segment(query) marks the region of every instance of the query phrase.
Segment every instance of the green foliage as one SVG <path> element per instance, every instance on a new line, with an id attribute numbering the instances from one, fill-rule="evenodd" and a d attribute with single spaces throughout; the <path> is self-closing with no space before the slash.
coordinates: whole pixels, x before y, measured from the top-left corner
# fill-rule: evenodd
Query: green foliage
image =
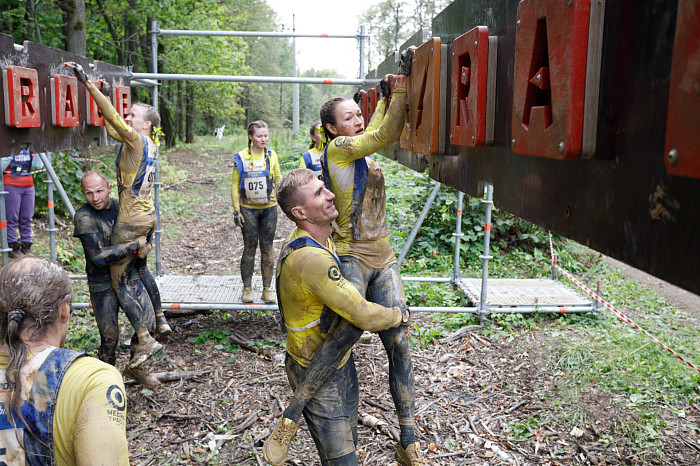
<path id="1" fill-rule="evenodd" d="M 231 353 L 237 353 L 241 348 L 237 345 L 232 345 L 228 337 L 232 334 L 230 330 L 217 328 L 213 330 L 206 330 L 202 332 L 197 336 L 188 338 L 189 342 L 195 345 L 202 345 L 206 343 L 209 347 L 221 351 Z"/>
<path id="2" fill-rule="evenodd" d="M 76 209 L 84 203 L 84 199 L 82 195 L 80 181 L 83 175 L 83 163 L 75 159 L 82 156 L 77 152 L 73 151 L 60 151 L 52 154 L 52 166 L 68 197 L 71 202 Z M 36 211 L 38 215 L 45 215 L 48 211 L 48 193 L 46 185 L 43 181 L 48 179 L 48 174 L 45 172 L 35 177 L 36 199 L 35 198 Z M 53 196 L 54 200 L 55 212 L 60 213 L 67 214 L 68 210 L 62 201 L 57 189 L 54 186 Z"/>

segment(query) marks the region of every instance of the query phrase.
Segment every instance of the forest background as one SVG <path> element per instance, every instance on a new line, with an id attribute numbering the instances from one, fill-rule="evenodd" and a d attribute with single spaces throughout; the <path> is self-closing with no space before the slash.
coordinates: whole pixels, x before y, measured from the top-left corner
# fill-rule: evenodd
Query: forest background
<path id="1" fill-rule="evenodd" d="M 151 42 L 148 30 L 152 21 L 158 21 L 160 29 L 251 31 L 283 31 L 284 24 L 266 0 L 223 0 L 215 2 L 191 0 L 1 0 L 0 32 L 12 35 L 17 44 L 27 40 L 98 60 L 130 68 L 135 72 L 151 72 Z M 245 128 L 250 121 L 265 120 L 273 130 L 290 130 L 292 125 L 292 84 L 229 83 L 162 81 L 159 90 L 159 107 L 168 148 L 178 141 L 192 143 L 196 134 L 211 134 L 214 128 L 225 124 L 228 129 Z M 170 37 L 158 41 L 158 72 L 164 73 L 272 76 L 293 76 L 292 40 L 287 38 L 193 37 Z M 389 0 L 380 2 L 358 15 L 370 35 L 367 58 L 370 69 L 391 53 L 420 27 L 430 27 L 430 21 L 449 1 L 412 0 L 408 1 Z M 343 86 L 300 85 L 300 128 L 304 128 L 317 119 L 320 106 L 332 96 L 352 94 L 351 89 Z M 339 77 L 337 71 L 323 68 L 323 57 L 319 57 L 319 67 L 297 73 L 302 77 Z M 318 16 L 320 25 L 333 12 L 333 2 L 326 2 L 323 8 L 309 9 L 302 14 Z M 152 102 L 150 88 L 132 87 L 132 101 Z M 347 17 L 346 22 L 337 26 L 345 31 L 360 28 Z M 359 53 L 346 59 L 358 61 Z"/>

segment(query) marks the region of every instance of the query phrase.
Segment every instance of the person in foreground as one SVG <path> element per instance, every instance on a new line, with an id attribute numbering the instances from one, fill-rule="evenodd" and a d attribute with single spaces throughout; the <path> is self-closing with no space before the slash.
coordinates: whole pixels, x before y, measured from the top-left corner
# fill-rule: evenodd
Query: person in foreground
<path id="1" fill-rule="evenodd" d="M 329 336 L 321 331 L 320 322 L 324 309 L 328 309 L 359 328 L 370 331 L 378 331 L 398 327 L 409 318 L 408 308 L 387 307 L 367 301 L 341 274 L 340 265 L 331 236 L 331 222 L 337 218 L 338 213 L 333 203 L 334 196 L 310 169 L 299 168 L 286 173 L 277 187 L 277 199 L 283 211 L 296 225 L 281 250 L 277 265 L 277 296 L 287 337 L 285 369 L 291 386 L 294 390 L 303 378 L 312 359 L 317 366 L 320 360 L 314 354 Z M 318 383 L 317 389 L 303 408 L 303 414 L 318 450 L 322 465 L 356 465 L 357 423 L 359 392 L 355 365 L 347 342 L 343 342 L 344 352 L 332 351 L 321 358 L 329 377 Z M 282 464 L 287 456 L 287 450 L 269 449 L 267 441 L 263 449 L 265 460 L 274 465 Z M 286 435 L 285 430 L 276 428 L 270 438 L 274 444 L 285 440 L 274 438 L 279 435 Z"/>
<path id="2" fill-rule="evenodd" d="M 387 78 L 381 83 L 382 97 L 366 130 L 360 109 L 352 99 L 342 97 L 329 100 L 321 108 L 321 118 L 328 141 L 322 158 L 325 185 L 335 196 L 338 218 L 333 240 L 337 247 L 340 270 L 345 278 L 368 300 L 386 306 L 406 307 L 404 291 L 395 256 L 388 239 L 384 180 L 380 166 L 370 155 L 398 140 L 405 121 L 406 107 L 406 90 L 412 55 L 412 48 L 403 52 L 390 107 L 386 110 L 386 99 L 391 93 Z M 399 420 L 400 436 L 395 458 L 403 466 L 428 465 L 422 455 L 419 442 L 415 439 L 415 395 L 413 369 L 406 331 L 402 328 L 391 328 L 378 332 L 389 358 L 389 387 Z M 279 456 L 286 452 L 297 428 L 302 409 L 328 375 L 325 359 L 351 346 L 361 337 L 362 329 L 345 320 L 341 320 L 332 335 L 317 353 L 275 428 L 280 433 L 269 438 L 265 446 Z"/>
<path id="3" fill-rule="evenodd" d="M 31 464 L 88 465 L 129 465 L 126 435 L 126 396 L 121 375 L 114 367 L 95 359 L 63 348 L 72 316 L 72 286 L 67 273 L 55 262 L 35 256 L 25 256 L 0 269 L 0 334 L 3 343 L 0 347 L 0 464 L 17 465 Z"/>

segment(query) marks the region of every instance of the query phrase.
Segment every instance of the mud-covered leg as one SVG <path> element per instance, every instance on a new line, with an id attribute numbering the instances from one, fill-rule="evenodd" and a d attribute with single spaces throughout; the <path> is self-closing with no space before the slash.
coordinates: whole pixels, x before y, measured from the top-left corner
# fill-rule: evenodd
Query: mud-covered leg
<path id="1" fill-rule="evenodd" d="M 172 333 L 172 331 L 163 312 L 161 299 L 158 287 L 155 279 L 150 271 L 147 267 L 147 259 L 143 259 L 137 258 L 135 264 L 136 269 L 150 300 L 155 313 L 156 327 L 156 339 L 163 341 Z"/>
<path id="2" fill-rule="evenodd" d="M 110 265 L 110 274 L 112 285 L 116 292 L 121 306 L 135 330 L 138 343 L 135 347 L 132 343 L 132 357 L 128 364 L 131 369 L 137 368 L 153 354 L 161 349 L 162 345 L 151 336 L 155 330 L 154 325 L 155 320 L 153 307 L 145 289 L 140 281 L 129 281 L 135 264 L 136 256 L 129 256 Z M 129 224 L 117 222 L 113 228 L 112 239 L 112 244 L 124 244 L 139 236 L 148 234 L 153 228 L 155 217 L 141 224 Z"/>
<path id="3" fill-rule="evenodd" d="M 415 394 L 413 368 L 408 338 L 403 327 L 398 327 L 380 332 L 378 333 L 386 350 L 389 361 L 389 378 L 390 390 L 398 416 L 401 433 L 401 447 L 406 448 L 415 442 Z M 367 291 L 367 300 L 386 306 L 396 306 L 400 302 L 405 302 L 405 294 L 397 264 L 393 265 L 382 271 L 370 284 Z"/>
<path id="4" fill-rule="evenodd" d="M 244 219 L 244 223 L 241 229 L 243 238 L 243 253 L 241 259 L 241 276 L 244 287 L 251 287 L 255 263 L 255 257 L 259 239 L 260 226 L 259 221 L 258 209 L 251 209 L 242 207 L 241 212 Z"/>
<path id="5" fill-rule="evenodd" d="M 346 319 L 341 319 L 335 332 L 318 348 L 298 385 L 283 414 L 283 417 L 298 423 L 303 410 L 307 403 L 330 378 L 342 361 L 347 352 L 358 340 L 362 334 L 362 330 L 349 323 Z"/>
<path id="6" fill-rule="evenodd" d="M 99 330 L 101 342 L 98 352 L 98 357 L 101 361 L 114 366 L 116 362 L 116 349 L 118 345 L 119 335 L 118 313 L 119 305 L 116 294 L 111 287 L 106 290 L 94 292 L 90 291 L 90 298 L 95 315 L 95 319 Z"/>
<path id="7" fill-rule="evenodd" d="M 260 240 L 261 262 L 261 268 L 263 287 L 262 300 L 267 303 L 275 303 L 276 299 L 271 287 L 274 270 L 274 250 L 273 243 L 276 229 L 277 219 L 277 207 L 273 207 L 265 209 L 261 216 L 260 223 Z"/>

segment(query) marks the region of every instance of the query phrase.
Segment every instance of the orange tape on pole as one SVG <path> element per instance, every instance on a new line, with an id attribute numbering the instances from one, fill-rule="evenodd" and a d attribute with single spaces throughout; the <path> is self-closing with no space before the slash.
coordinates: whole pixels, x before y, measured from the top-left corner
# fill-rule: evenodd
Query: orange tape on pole
<path id="1" fill-rule="evenodd" d="M 462 216 L 462 209 L 457 209 L 457 214 L 458 216 Z"/>
<path id="2" fill-rule="evenodd" d="M 491 223 L 485 223 L 485 231 L 491 231 Z"/>
<path id="3" fill-rule="evenodd" d="M 328 79 L 327 79 L 323 81 L 323 84 L 331 84 L 333 83 L 332 80 Z"/>
<path id="4" fill-rule="evenodd" d="M 0 222 L 0 230 L 5 230 L 7 227 L 7 223 L 5 222 Z"/>
<path id="5" fill-rule="evenodd" d="M 54 207 L 54 201 L 48 201 L 48 207 L 49 209 L 53 209 Z"/>
<path id="6" fill-rule="evenodd" d="M 180 309 L 181 305 L 181 303 L 172 303 L 171 305 L 171 309 Z"/>

